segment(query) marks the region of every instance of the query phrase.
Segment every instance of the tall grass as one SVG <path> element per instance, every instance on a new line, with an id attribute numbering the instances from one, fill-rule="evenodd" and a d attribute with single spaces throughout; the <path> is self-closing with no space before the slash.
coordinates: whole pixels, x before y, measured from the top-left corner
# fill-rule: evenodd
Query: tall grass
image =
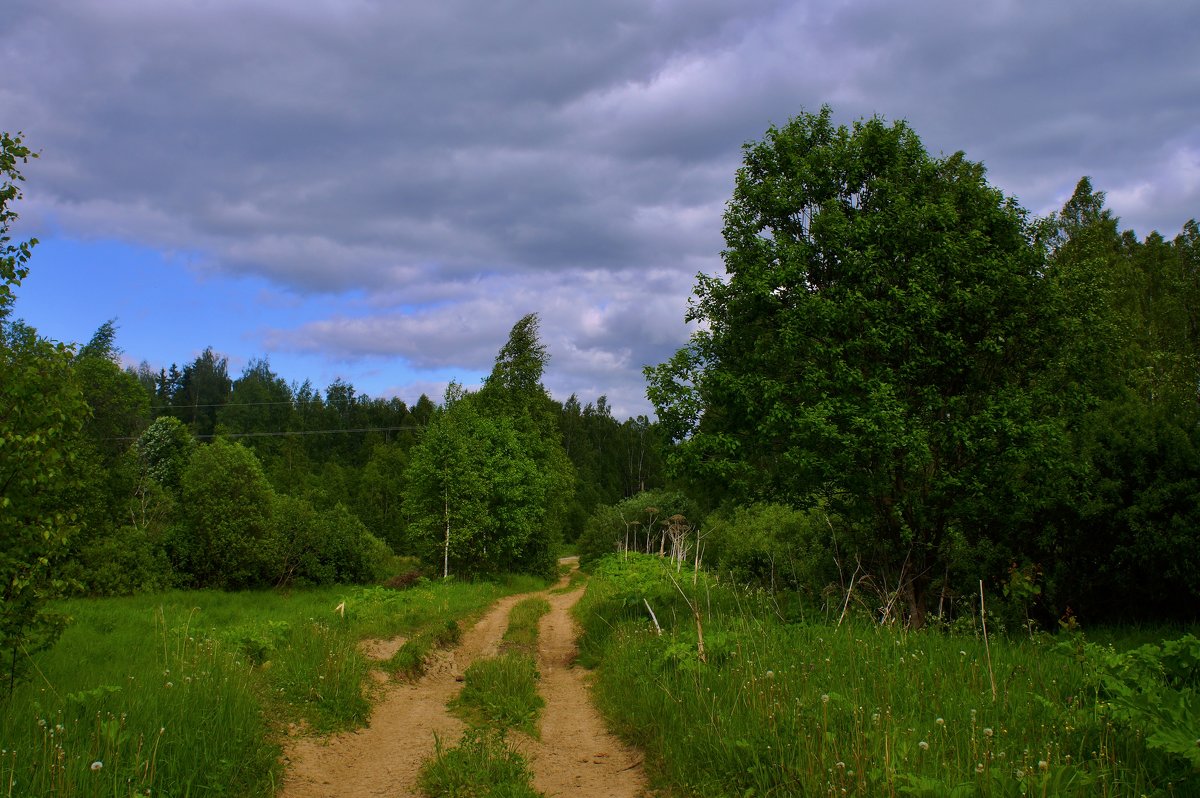
<path id="1" fill-rule="evenodd" d="M 178 592 L 122 598 L 65 601 L 57 607 L 73 618 L 57 646 L 33 657 L 32 679 L 0 699 L 0 796 L 54 795 L 70 796 L 151 794 L 166 796 L 271 796 L 278 781 L 281 726 L 292 721 L 320 733 L 363 723 L 370 707 L 364 688 L 368 666 L 356 646 L 361 638 L 413 634 L 478 612 L 502 595 L 529 587 L 527 579 L 507 583 L 433 583 L 402 592 L 376 588 L 324 588 L 291 592 Z"/>
<path id="2" fill-rule="evenodd" d="M 785 622 L 768 596 L 688 579 L 676 586 L 653 558 L 632 558 L 626 563 L 610 559 L 597 571 L 578 610 L 586 631 L 581 646 L 587 661 L 599 665 L 596 695 L 600 708 L 624 736 L 644 749 L 657 783 L 684 794 L 722 796 L 765 795 L 986 795 L 1126 796 L 1195 794 L 1199 786 L 1191 769 L 1148 748 L 1137 734 L 1115 727 L 1099 710 L 1083 664 L 1053 640 L 991 640 L 991 665 L 998 689 L 993 699 L 985 641 L 930 631 L 917 633 L 859 622 L 837 626 Z M 691 608 L 699 609 L 703 620 L 703 660 Z M 644 605 L 652 606 L 664 631 L 657 635 Z"/>
<path id="3" fill-rule="evenodd" d="M 37 660 L 38 682 L 22 685 L 4 705 L 0 725 L 5 747 L 0 762 L 0 787 L 5 795 L 127 795 L 132 793 L 177 796 L 200 794 L 231 795 L 268 795 L 277 772 L 277 748 L 270 743 L 250 668 L 239 664 L 221 644 L 189 626 L 190 614 L 161 612 L 145 618 L 138 628 L 124 627 L 119 616 L 99 615 L 109 621 L 109 640 L 97 640 L 96 629 L 69 629 L 57 648 Z"/>

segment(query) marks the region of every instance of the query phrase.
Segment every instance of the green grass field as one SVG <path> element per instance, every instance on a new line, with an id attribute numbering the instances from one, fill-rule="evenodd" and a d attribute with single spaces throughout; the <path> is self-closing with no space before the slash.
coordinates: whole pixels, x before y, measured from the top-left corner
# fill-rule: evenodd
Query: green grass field
<path id="1" fill-rule="evenodd" d="M 1123 680 L 1131 665 L 1116 652 L 1086 644 L 1079 638 L 991 639 L 933 631 L 909 632 L 860 619 L 842 625 L 790 622 L 767 594 L 733 590 L 684 573 L 674 585 L 656 558 L 634 557 L 627 563 L 610 559 L 598 569 L 578 610 L 586 630 L 582 644 L 583 661 L 599 668 L 596 695 L 601 709 L 624 737 L 645 749 L 650 778 L 673 794 L 714 796 L 833 795 L 1015 796 L 1020 795 L 1089 796 L 1200 795 L 1196 763 L 1187 757 L 1196 733 L 1172 750 L 1151 738 L 1169 718 L 1124 712 L 1105 673 Z M 1191 687 L 1160 691 L 1161 703 L 1189 705 L 1199 673 L 1192 659 Z M 704 649 L 702 657 L 692 607 L 701 610 Z M 1183 647 L 1183 659 L 1200 653 L 1200 641 Z M 646 608 L 649 603 L 664 631 L 657 635 Z M 1183 714 L 1175 720 L 1180 731 L 1191 721 Z"/>
<path id="2" fill-rule="evenodd" d="M 32 657 L 31 677 L 4 699 L 0 723 L 0 795 L 75 795 L 248 796 L 272 794 L 279 775 L 277 739 L 290 722 L 320 733 L 362 724 L 370 708 L 365 686 L 368 665 L 356 647 L 361 638 L 417 634 L 423 629 L 441 627 L 483 609 L 501 595 L 544 587 L 544 583 L 520 579 L 504 583 L 435 583 L 400 592 L 381 588 L 326 588 L 289 592 L 179 592 L 123 598 L 64 601 L 56 607 L 73 618 L 56 647 Z"/>

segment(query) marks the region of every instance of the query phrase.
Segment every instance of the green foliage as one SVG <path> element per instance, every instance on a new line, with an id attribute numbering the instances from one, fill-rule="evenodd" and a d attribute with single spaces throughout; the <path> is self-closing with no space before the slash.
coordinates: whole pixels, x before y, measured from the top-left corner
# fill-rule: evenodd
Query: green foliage
<path id="1" fill-rule="evenodd" d="M 153 422 L 137 440 L 136 449 L 148 476 L 158 484 L 169 491 L 178 491 L 184 471 L 196 447 L 195 439 L 178 419 L 167 417 L 160 417 Z"/>
<path id="2" fill-rule="evenodd" d="M 184 421 L 196 436 L 210 436 L 214 434 L 220 408 L 231 400 L 232 382 L 228 374 L 228 359 L 216 353 L 209 346 L 193 362 L 185 366 L 171 387 L 169 398 L 172 415 Z"/>
<path id="3" fill-rule="evenodd" d="M 682 516 L 694 525 L 700 522 L 701 514 L 695 503 L 683 493 L 660 489 L 642 492 L 615 505 L 597 507 L 589 518 L 579 538 L 578 545 L 581 568 L 589 569 L 601 558 L 618 550 L 656 552 L 665 547 L 663 530 L 666 521 L 676 515 Z"/>
<path id="4" fill-rule="evenodd" d="M 1197 607 L 1196 553 L 1200 548 L 1200 467 L 1197 458 L 1200 412 L 1195 386 L 1200 379 L 1200 327 L 1195 309 L 1200 306 L 1200 232 L 1194 220 L 1170 243 L 1154 232 L 1143 241 L 1122 230 L 1086 177 L 1060 212 L 1046 222 L 1050 275 L 1063 298 L 1067 335 L 1056 367 L 1064 395 L 1086 398 L 1073 409 L 1072 460 L 1066 488 L 1045 517 L 1049 531 L 1035 538 L 1040 545 L 1030 556 L 1045 564 L 1047 606 L 1055 616 L 1069 608 L 1087 620 L 1143 617 L 1193 619 Z"/>
<path id="5" fill-rule="evenodd" d="M 724 221 L 726 278 L 700 277 L 689 319 L 702 325 L 688 345 L 664 365 L 648 369 L 649 395 L 667 429 L 679 442 L 676 466 L 701 478 L 708 493 L 739 500 L 764 499 L 804 508 L 822 500 L 859 535 L 852 548 L 877 580 L 898 586 L 911 624 L 922 624 L 934 577 L 952 569 L 968 579 L 1000 570 L 1006 553 L 1026 540 L 1068 453 L 1063 395 L 1044 376 L 1063 336 L 1054 284 L 1044 278 L 1046 260 L 1024 211 L 985 181 L 983 167 L 959 154 L 933 158 L 906 124 L 872 119 L 835 127 L 828 108 L 770 129 L 762 141 L 748 144 Z"/>
<path id="6" fill-rule="evenodd" d="M 378 582 L 391 574 L 394 556 L 389 548 L 368 531 L 361 521 L 340 504 L 329 510 L 316 512 L 306 500 L 276 495 L 272 499 L 271 515 L 273 522 L 272 544 L 279 569 L 278 583 L 318 584 Z"/>
<path id="7" fill-rule="evenodd" d="M 53 643 L 60 629 L 59 619 L 45 609 L 45 601 L 59 589 L 52 571 L 53 562 L 63 553 L 76 518 L 66 496 L 81 485 L 77 462 L 79 437 L 88 410 L 70 368 L 72 353 L 68 347 L 40 338 L 31 327 L 7 321 L 16 288 L 29 273 L 28 263 L 35 240 L 13 244 L 9 232 L 18 215 L 12 204 L 21 198 L 19 184 L 24 178 L 18 167 L 36 156 L 23 142 L 21 136 L 0 132 L 0 411 L 0 662 L 0 678 L 8 683 L 9 692 L 32 653 Z"/>
<path id="8" fill-rule="evenodd" d="M 850 795 L 988 795 L 1123 796 L 1193 794 L 1200 774 L 1148 738 L 1156 725 L 1149 715 L 1126 727 L 1106 707 L 1114 702 L 1097 692 L 1093 660 L 1046 638 L 991 639 L 989 649 L 981 638 L 849 622 L 840 625 L 805 623 L 780 614 L 772 595 L 705 580 L 693 588 L 689 579 L 676 586 L 657 557 L 606 558 L 596 570 L 577 609 L 584 631 L 580 646 L 587 662 L 596 664 L 596 703 L 622 737 L 642 748 L 653 785 L 671 794 L 716 796 L 845 794 Z M 1145 701 L 1171 718 L 1164 738 L 1176 742 L 1186 725 L 1185 702 L 1165 688 L 1188 678 L 1195 687 L 1195 639 L 1126 657 L 1139 661 L 1136 691 L 1161 697 Z M 695 623 L 682 597 L 669 606 L 666 598 L 682 591 L 703 613 L 704 656 L 700 655 Z M 647 597 L 658 613 L 662 635 L 635 606 Z"/>
<path id="9" fill-rule="evenodd" d="M 161 535 L 143 526 L 123 525 L 106 534 L 95 536 L 75 553 L 70 562 L 64 565 L 63 574 L 76 583 L 84 595 L 101 596 L 117 596 L 162 590 L 171 586 L 173 575 Z"/>
<path id="10" fill-rule="evenodd" d="M 573 394 L 560 406 L 559 425 L 563 447 L 576 472 L 575 495 L 566 512 L 564 536 L 573 541 L 584 528 L 588 518 L 597 506 L 616 503 L 639 492 L 662 487 L 665 480 L 665 438 L 659 425 L 642 416 L 619 422 L 613 417 L 605 395 L 583 406 Z"/>
<path id="11" fill-rule="evenodd" d="M 89 342 L 80 349 L 74 364 L 76 379 L 82 390 L 90 411 L 84 430 L 92 445 L 100 455 L 102 465 L 106 467 L 126 453 L 132 441 L 142 433 L 149 415 L 149 398 L 135 376 L 121 369 L 119 362 L 120 351 L 115 344 L 115 322 L 110 320 L 100 327 Z"/>
<path id="12" fill-rule="evenodd" d="M 0 322 L 6 318 L 14 299 L 13 289 L 19 287 L 29 270 L 28 264 L 36 239 L 14 244 L 9 234 L 11 226 L 19 217 L 12 205 L 22 197 L 19 184 L 25 180 L 18 167 L 39 156 L 25 145 L 20 133 L 13 135 L 0 130 Z"/>
<path id="13" fill-rule="evenodd" d="M 370 456 L 360 475 L 355 503 L 356 514 L 374 535 L 399 551 L 404 547 L 405 533 L 402 506 L 405 489 L 405 474 L 409 460 L 407 450 L 398 444 L 377 444 L 372 448 Z"/>
<path id="14" fill-rule="evenodd" d="M 532 774 L 524 758 L 507 742 L 503 733 L 482 729 L 472 729 L 465 732 L 458 746 L 446 749 L 439 738 L 435 741 L 435 758 L 423 768 L 419 782 L 422 792 L 430 798 L 541 798 L 541 794 L 529 786 Z"/>
<path id="15" fill-rule="evenodd" d="M 427 561 L 441 561 L 443 575 L 519 571 L 552 577 L 557 563 L 557 549 L 574 483 L 574 472 L 563 448 L 549 397 L 539 382 L 546 351 L 537 339 L 537 317 L 529 316 L 517 323 L 483 389 L 476 395 L 466 394 L 456 383 L 448 389 L 444 408 L 435 416 L 420 442 L 410 453 L 404 509 L 412 548 Z"/>
<path id="16" fill-rule="evenodd" d="M 804 511 L 777 504 L 754 504 L 717 513 L 708 520 L 708 527 L 711 531 L 705 538 L 705 563 L 739 583 L 758 585 L 772 589 L 818 592 L 837 579 L 837 529 L 843 525 L 820 507 Z"/>
<path id="17" fill-rule="evenodd" d="M 440 562 L 443 576 L 464 570 L 469 573 L 487 570 L 492 563 L 481 560 L 484 545 L 483 532 L 489 521 L 488 510 L 492 490 L 489 470 L 489 444 L 504 433 L 491 420 L 482 418 L 470 404 L 459 401 L 435 416 L 418 446 L 413 449 L 406 477 L 409 489 L 404 498 L 404 514 L 409 519 L 408 528 L 413 551 L 429 562 Z"/>
<path id="18" fill-rule="evenodd" d="M 273 546 L 270 513 L 274 494 L 254 453 L 239 444 L 217 440 L 196 449 L 182 475 L 181 523 L 172 528 L 167 547 L 177 573 L 188 585 L 200 587 L 240 588 L 266 584 L 274 573 L 278 555 Z"/>
<path id="19" fill-rule="evenodd" d="M 58 619 L 45 609 L 45 602 L 60 589 L 53 568 L 65 550 L 76 519 L 69 495 L 82 484 L 77 461 L 80 433 L 88 410 L 71 371 L 71 350 L 39 337 L 33 329 L 18 323 L 0 322 L 0 443 L 0 676 L 10 687 L 32 653 L 53 643 L 61 626 Z"/>
<path id="20" fill-rule="evenodd" d="M 553 403 L 541 381 L 548 355 L 538 335 L 539 320 L 536 314 L 528 314 L 515 324 L 478 396 L 481 412 L 487 416 L 508 419 L 517 437 L 520 451 L 533 462 L 527 484 L 528 495 L 520 500 L 532 515 L 533 522 L 516 555 L 521 570 L 551 577 L 557 564 L 557 546 L 563 535 L 567 509 L 572 501 L 575 485 L 575 471 L 564 448 Z"/>
<path id="21" fill-rule="evenodd" d="M 1124 730 L 1144 739 L 1148 747 L 1166 754 L 1191 767 L 1194 773 L 1200 773 L 1200 677 L 1200 639 L 1192 634 L 1157 644 L 1147 644 L 1124 653 L 1080 641 L 1066 641 L 1059 648 L 1078 657 L 1088 670 L 1088 677 L 1100 699 L 1098 707 L 1102 715 L 1113 720 Z"/>

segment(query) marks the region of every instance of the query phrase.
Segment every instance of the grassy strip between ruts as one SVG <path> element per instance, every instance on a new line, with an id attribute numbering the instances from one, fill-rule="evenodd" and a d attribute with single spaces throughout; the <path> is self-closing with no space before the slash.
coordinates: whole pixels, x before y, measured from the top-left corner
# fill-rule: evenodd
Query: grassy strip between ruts
<path id="1" fill-rule="evenodd" d="M 199 795 L 244 796 L 273 794 L 279 777 L 278 740 L 284 723 L 295 722 L 320 733 L 364 723 L 370 706 L 363 688 L 368 667 L 356 644 L 363 638 L 419 634 L 423 628 L 445 628 L 455 620 L 478 612 L 502 595 L 538 588 L 544 583 L 518 579 L 503 583 L 428 583 L 403 592 L 377 588 L 325 588 L 290 592 L 188 592 L 60 602 L 59 609 L 74 618 L 56 647 L 33 656 L 34 675 L 0 703 L 0 795 Z"/>
<path id="2" fill-rule="evenodd" d="M 1192 637 L 1122 655 L 1083 643 L 1079 638 L 990 639 L 990 655 L 982 637 L 880 627 L 863 618 L 840 626 L 788 622 L 769 595 L 738 590 L 673 571 L 656 557 L 635 556 L 626 560 L 608 559 L 599 566 L 577 610 L 585 630 L 581 643 L 582 661 L 597 668 L 596 697 L 600 708 L 623 737 L 645 750 L 650 778 L 672 794 L 715 796 L 773 795 L 1076 796 L 1200 795 L 1199 768 L 1186 749 L 1197 744 L 1183 732 L 1195 720 L 1197 668 L 1174 668 L 1176 658 L 1200 663 L 1200 642 Z M 1137 717 L 1130 708 L 1153 694 L 1158 706 Z M 1137 679 L 1129 675 L 1142 659 L 1154 662 Z M 1177 741 L 1162 732 L 1164 724 L 1184 735 Z M 1164 672 L 1185 674 L 1159 687 Z M 652 608 L 663 631 L 659 634 L 646 606 Z M 702 619 L 702 649 L 694 610 Z"/>
<path id="3" fill-rule="evenodd" d="M 470 726 L 457 747 L 445 749 L 439 740 L 434 758 L 423 768 L 420 781 L 421 789 L 431 798 L 472 795 L 513 796 L 539 796 L 530 785 L 532 777 L 526 762 L 506 738 L 513 728 L 536 737 L 538 716 L 545 702 L 537 692 L 536 660 L 538 621 L 551 608 L 543 598 L 524 599 L 512 608 L 499 656 L 478 659 L 465 672 L 463 689 L 451 704 L 452 709 L 462 714 Z"/>

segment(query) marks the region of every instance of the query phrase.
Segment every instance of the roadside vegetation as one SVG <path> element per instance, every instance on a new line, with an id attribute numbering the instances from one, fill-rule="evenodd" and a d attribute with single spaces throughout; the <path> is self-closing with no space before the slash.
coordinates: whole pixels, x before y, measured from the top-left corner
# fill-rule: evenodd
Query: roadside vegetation
<path id="1" fill-rule="evenodd" d="M 981 621 L 974 628 L 907 630 L 900 624 L 883 625 L 862 611 L 829 622 L 818 613 L 783 612 L 769 591 L 745 589 L 680 570 L 659 557 L 634 554 L 602 560 L 577 611 L 585 630 L 581 643 L 581 661 L 597 668 L 596 699 L 622 737 L 645 750 L 649 778 L 672 794 L 704 796 L 784 795 L 1071 796 L 1195 795 L 1200 791 L 1200 750 L 1196 746 L 1196 697 L 1200 682 L 1200 639 L 1190 636 L 1124 653 L 1087 642 L 1083 634 L 984 637 Z"/>
<path id="2" fill-rule="evenodd" d="M 32 679 L 18 684 L 0 707 L 0 737 L 4 742 L 0 763 L 0 794 L 65 796 L 110 794 L 197 795 L 271 795 L 279 779 L 279 742 L 286 733 L 326 733 L 363 724 L 370 709 L 367 662 L 357 646 L 362 638 L 422 637 L 477 613 L 502 595 L 544 586 L 544 582 L 521 577 L 505 582 L 423 583 L 402 591 L 376 587 L 331 587 L 283 592 L 180 591 L 136 597 L 62 601 L 53 607 L 72 619 L 56 646 L 31 658 Z"/>

